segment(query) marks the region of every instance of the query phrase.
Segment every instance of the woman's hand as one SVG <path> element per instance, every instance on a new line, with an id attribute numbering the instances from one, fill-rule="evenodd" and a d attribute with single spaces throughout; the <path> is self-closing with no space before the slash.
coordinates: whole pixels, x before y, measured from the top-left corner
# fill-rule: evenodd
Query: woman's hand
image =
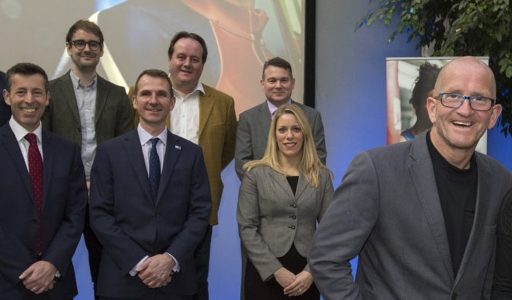
<path id="1" fill-rule="evenodd" d="M 291 272 L 282 266 L 281 268 L 274 272 L 274 277 L 279 284 L 285 289 L 296 280 L 296 275 Z"/>
<path id="2" fill-rule="evenodd" d="M 306 292 L 310 287 L 313 282 L 313 278 L 310 272 L 306 271 L 301 272 L 295 276 L 295 280 L 292 283 L 285 287 L 284 291 L 285 295 L 292 296 L 299 296 Z"/>

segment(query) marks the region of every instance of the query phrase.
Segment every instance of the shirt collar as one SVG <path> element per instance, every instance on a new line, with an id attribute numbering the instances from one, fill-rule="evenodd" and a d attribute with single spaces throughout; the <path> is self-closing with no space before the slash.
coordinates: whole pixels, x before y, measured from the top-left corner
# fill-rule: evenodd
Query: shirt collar
<path id="1" fill-rule="evenodd" d="M 71 69 L 70 74 L 70 75 L 74 89 L 87 88 L 96 88 L 97 80 L 97 75 L 94 76 L 92 83 L 88 86 L 83 86 L 79 77 L 76 74 L 75 75 Z"/>
<path id="2" fill-rule="evenodd" d="M 271 102 L 267 100 L 267 102 L 266 100 L 270 113 L 270 115 L 273 116 L 273 115 L 278 108 L 279 107 L 275 105 Z M 290 99 L 283 104 L 291 104 L 292 99 Z"/>
<path id="3" fill-rule="evenodd" d="M 29 133 L 33 133 L 36 135 L 38 143 L 42 143 L 42 129 L 41 122 L 39 122 L 39 124 L 37 128 L 32 132 L 31 132 L 27 130 L 22 126 L 11 116 L 11 119 L 9 120 L 9 124 L 15 136 L 17 141 L 19 142 Z"/>
<path id="4" fill-rule="evenodd" d="M 149 142 L 154 137 L 141 127 L 140 123 L 137 128 L 137 130 L 139 137 L 141 145 L 143 145 Z M 163 128 L 165 129 L 157 136 L 156 136 L 163 144 L 165 146 L 167 142 L 167 128 Z"/>
<path id="5" fill-rule="evenodd" d="M 194 93 L 199 92 L 203 94 L 204 94 L 204 87 L 202 83 L 200 82 L 199 81 L 194 90 L 188 94 L 185 95 L 177 90 L 173 88 L 173 90 L 174 94 L 184 98 L 186 98 Z"/>

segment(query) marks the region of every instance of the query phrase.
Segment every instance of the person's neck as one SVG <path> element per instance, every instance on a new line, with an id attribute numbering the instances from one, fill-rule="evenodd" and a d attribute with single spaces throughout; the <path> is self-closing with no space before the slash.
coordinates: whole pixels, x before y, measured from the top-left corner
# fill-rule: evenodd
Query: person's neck
<path id="1" fill-rule="evenodd" d="M 452 165 L 462 170 L 470 168 L 470 162 L 475 150 L 475 147 L 464 149 L 466 148 L 457 148 L 451 147 L 446 145 L 446 142 L 441 141 L 441 136 L 440 138 L 433 129 L 430 133 L 432 143 L 436 149 L 441 155 L 447 161 Z"/>
<path id="2" fill-rule="evenodd" d="M 280 107 L 280 106 L 285 104 L 289 102 L 291 100 L 289 99 L 281 101 L 275 101 L 268 99 L 267 100 L 267 101 L 274 105 L 276 107 Z"/>
<path id="3" fill-rule="evenodd" d="M 86 68 L 82 69 L 77 67 L 76 65 L 72 65 L 71 67 L 71 71 L 72 71 L 74 75 L 78 77 L 82 86 L 88 86 L 93 82 L 97 75 L 96 73 L 96 69 L 91 67 L 92 68 Z"/>
<path id="4" fill-rule="evenodd" d="M 280 165 L 281 169 L 285 172 L 286 176 L 299 176 L 300 172 L 299 169 L 300 160 L 298 156 L 296 157 L 289 157 L 282 155 L 280 155 Z"/>
<path id="5" fill-rule="evenodd" d="M 148 124 L 144 122 L 141 119 L 140 124 L 140 126 L 148 133 L 153 137 L 157 137 L 161 133 L 163 132 L 166 126 L 165 122 L 164 122 L 161 124 Z"/>

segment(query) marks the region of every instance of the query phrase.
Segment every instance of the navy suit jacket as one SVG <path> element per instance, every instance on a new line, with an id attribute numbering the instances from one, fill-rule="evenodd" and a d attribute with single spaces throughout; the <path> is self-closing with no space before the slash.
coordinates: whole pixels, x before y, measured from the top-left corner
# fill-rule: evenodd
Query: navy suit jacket
<path id="1" fill-rule="evenodd" d="M 10 106 L 7 105 L 3 97 L 3 91 L 6 87 L 6 78 L 4 73 L 0 71 L 0 126 L 4 125 L 5 124 L 9 121 L 11 113 Z"/>
<path id="2" fill-rule="evenodd" d="M 90 224 L 104 248 L 100 266 L 97 291 L 97 296 L 108 297 L 142 297 L 153 290 L 144 285 L 140 279 L 129 275 L 130 270 L 146 255 L 150 256 L 167 252 L 173 255 L 179 261 L 180 271 L 174 274 L 171 284 L 158 289 L 160 293 L 191 295 L 196 292 L 197 286 L 193 253 L 203 236 L 207 227 L 211 204 L 211 198 L 206 171 L 200 147 L 169 132 L 164 158 L 161 179 L 157 199 L 153 200 L 141 146 L 137 130 L 133 130 L 102 144 L 98 148 L 91 175 Z"/>
<path id="3" fill-rule="evenodd" d="M 52 263 L 61 272 L 61 277 L 49 293 L 53 299 L 69 299 L 77 294 L 74 271 L 71 260 L 82 233 L 85 216 L 85 207 L 87 200 L 87 193 L 84 174 L 79 147 L 51 133 L 43 130 L 42 137 L 43 158 L 44 162 L 43 211 L 43 240 L 44 250 L 41 259 Z M 21 273 L 38 260 L 37 254 L 33 251 L 37 235 L 36 208 L 35 208 L 30 177 L 16 138 L 10 126 L 6 124 L 0 128 L 0 188 L 0 299 L 24 299 L 26 289 L 18 278 Z"/>

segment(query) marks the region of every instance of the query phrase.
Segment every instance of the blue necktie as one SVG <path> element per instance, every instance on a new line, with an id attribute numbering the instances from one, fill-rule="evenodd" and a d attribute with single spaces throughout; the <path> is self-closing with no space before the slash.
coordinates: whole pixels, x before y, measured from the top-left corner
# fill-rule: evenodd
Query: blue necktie
<path id="1" fill-rule="evenodd" d="M 158 138 L 151 139 L 152 146 L 150 150 L 149 159 L 149 179 L 153 195 L 155 201 L 157 196 L 159 186 L 161 169 L 160 164 L 160 160 L 157 151 L 157 144 L 159 140 Z"/>

